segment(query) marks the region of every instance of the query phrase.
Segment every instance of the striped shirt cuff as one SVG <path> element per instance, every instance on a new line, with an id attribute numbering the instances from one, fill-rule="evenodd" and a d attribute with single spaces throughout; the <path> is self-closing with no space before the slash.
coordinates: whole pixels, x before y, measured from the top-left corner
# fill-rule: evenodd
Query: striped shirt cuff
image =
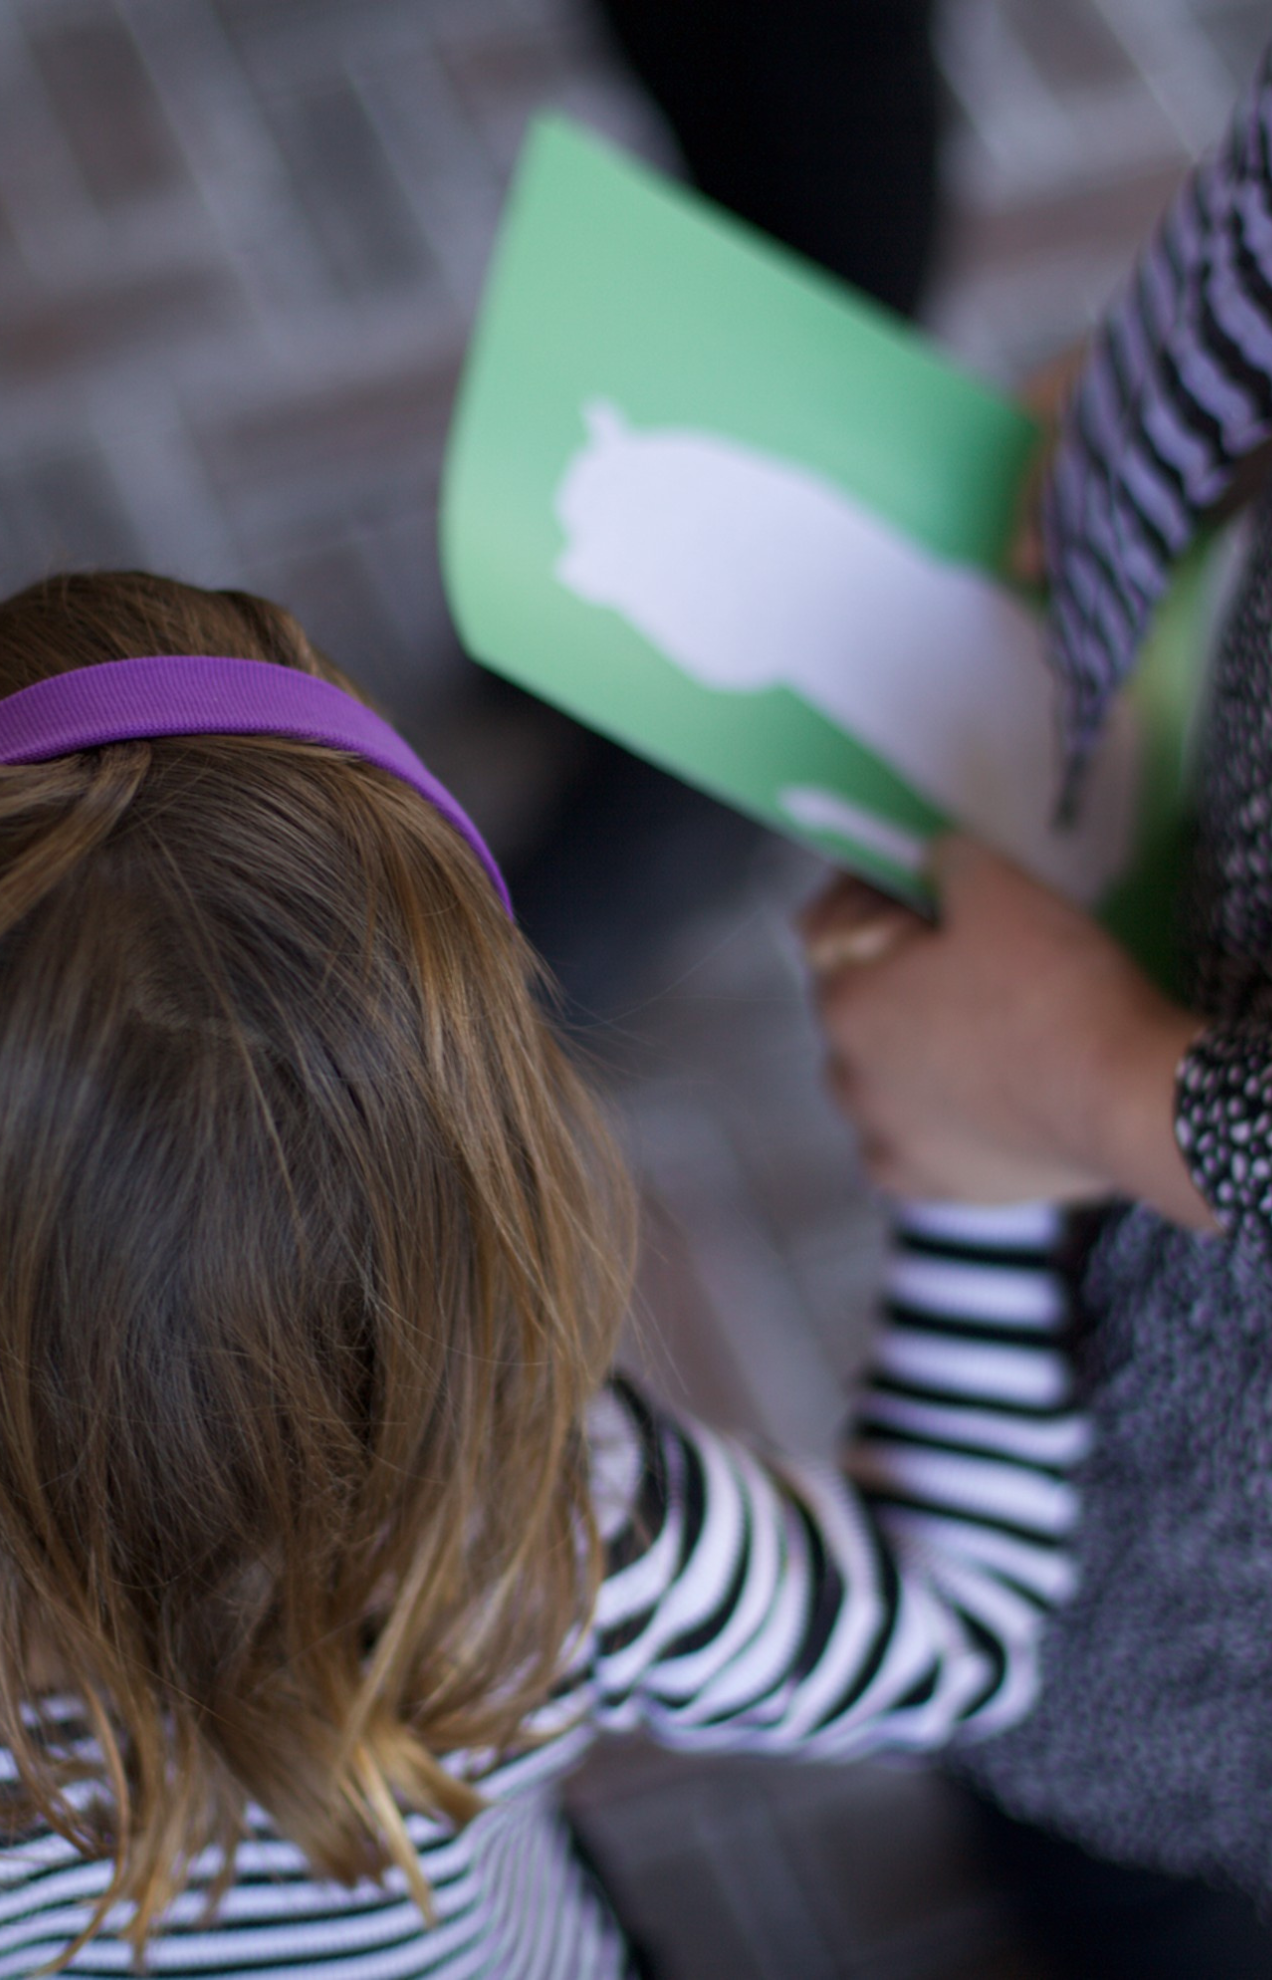
<path id="1" fill-rule="evenodd" d="M 929 1563 L 939 1574 L 942 1561 L 990 1567 L 1043 1605 L 1069 1593 L 1071 1576 L 1064 1550 L 1077 1520 L 1078 1501 L 1071 1475 L 1089 1449 L 1089 1425 L 1077 1407 L 1067 1341 L 1072 1319 L 1070 1286 L 1061 1264 L 1065 1218 L 1053 1204 L 985 1208 L 954 1205 L 905 1205 L 898 1210 L 884 1281 L 886 1321 L 857 1399 L 846 1468 L 887 1529 L 912 1547 L 922 1534 L 930 1541 Z"/>

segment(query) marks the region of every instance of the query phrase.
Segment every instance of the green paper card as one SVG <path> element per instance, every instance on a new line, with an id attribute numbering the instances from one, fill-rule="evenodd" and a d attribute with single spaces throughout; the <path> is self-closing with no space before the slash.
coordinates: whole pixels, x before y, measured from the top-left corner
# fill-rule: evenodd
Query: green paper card
<path id="1" fill-rule="evenodd" d="M 934 830 L 958 820 L 1084 902 L 1127 887 L 1146 840 L 1179 813 L 1179 731 L 1194 686 L 1187 666 L 1148 671 L 1140 702 L 1114 711 L 1076 828 L 1051 825 L 1058 774 L 1052 689 L 1034 605 L 999 580 L 1035 427 L 1018 408 L 957 370 L 907 326 L 735 221 L 558 120 L 546 120 L 532 134 L 513 191 L 463 382 L 443 480 L 442 555 L 449 600 L 463 639 L 477 658 L 652 760 L 905 898 L 925 902 L 924 855 Z"/>

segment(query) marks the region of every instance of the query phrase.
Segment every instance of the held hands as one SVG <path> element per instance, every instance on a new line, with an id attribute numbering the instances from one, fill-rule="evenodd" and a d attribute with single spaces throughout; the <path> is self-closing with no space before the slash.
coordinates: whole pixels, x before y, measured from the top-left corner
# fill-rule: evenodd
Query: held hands
<path id="1" fill-rule="evenodd" d="M 873 1182 L 894 1193 L 990 1203 L 1050 1196 L 1075 1202 L 1120 1195 L 1143 1199 L 1175 1221 L 1203 1231 L 1219 1227 L 1191 1180 L 1173 1136 L 1174 1078 L 1179 1061 L 1202 1021 L 1165 999 L 1092 920 L 1008 862 L 968 839 L 951 835 L 939 842 L 934 865 L 942 913 L 935 929 L 855 879 L 839 879 L 803 914 L 800 925 L 827 1042 L 829 1083 L 835 1099 L 860 1130 L 864 1162 Z"/>
<path id="2" fill-rule="evenodd" d="M 1075 1202 L 1121 1196 L 1142 1200 L 1189 1229 L 1217 1231 L 1217 1219 L 1193 1183 L 1173 1135 L 1174 1089 L 1179 1060 L 1203 1026 L 1200 1018 L 1168 1001 L 1090 918 L 994 852 L 952 834 L 938 843 L 934 864 L 941 913 L 937 928 L 858 880 L 840 878 L 804 913 L 800 925 L 828 1047 L 828 1080 L 833 1096 L 860 1132 L 862 1156 L 872 1181 L 891 1193 L 987 1203 L 1048 1197 Z M 1045 576 L 1038 508 L 1065 405 L 1081 370 L 1086 350 L 1080 345 L 1063 353 L 1028 382 L 1022 397 L 1042 426 L 1038 449 L 1024 488 L 1006 563 L 1017 579 L 1036 584 Z"/>

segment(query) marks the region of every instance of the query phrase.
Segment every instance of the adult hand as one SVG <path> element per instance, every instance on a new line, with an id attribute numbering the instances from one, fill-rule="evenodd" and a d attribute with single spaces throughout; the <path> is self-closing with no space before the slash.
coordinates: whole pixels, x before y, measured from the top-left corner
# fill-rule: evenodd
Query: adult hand
<path id="1" fill-rule="evenodd" d="M 935 928 L 851 880 L 835 882 L 802 916 L 801 926 L 827 1041 L 829 1080 L 834 1097 L 860 1130 L 863 1158 L 872 1180 L 894 1193 L 987 1202 L 1053 1197 L 1074 1202 L 1123 1195 L 1145 1200 L 1176 1221 L 1202 1230 L 1219 1227 L 1191 1180 L 1172 1132 L 1175 1070 L 1202 1021 L 1164 998 L 1092 920 L 1005 860 L 966 838 L 951 836 L 938 843 L 934 866 L 942 912 Z"/>

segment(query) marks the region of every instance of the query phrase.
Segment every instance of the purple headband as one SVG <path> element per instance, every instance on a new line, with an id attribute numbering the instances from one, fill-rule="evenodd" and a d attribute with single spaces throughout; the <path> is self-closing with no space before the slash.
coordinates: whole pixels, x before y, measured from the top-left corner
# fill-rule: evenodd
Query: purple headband
<path id="1" fill-rule="evenodd" d="M 200 734 L 259 734 L 286 737 L 352 753 L 397 777 L 421 794 L 460 834 L 480 859 L 510 915 L 512 911 L 508 890 L 494 858 L 466 813 L 390 725 L 360 702 L 324 680 L 269 662 L 206 656 L 157 656 L 100 663 L 53 676 L 0 700 L 0 764 L 32 763 L 117 741 Z"/>

